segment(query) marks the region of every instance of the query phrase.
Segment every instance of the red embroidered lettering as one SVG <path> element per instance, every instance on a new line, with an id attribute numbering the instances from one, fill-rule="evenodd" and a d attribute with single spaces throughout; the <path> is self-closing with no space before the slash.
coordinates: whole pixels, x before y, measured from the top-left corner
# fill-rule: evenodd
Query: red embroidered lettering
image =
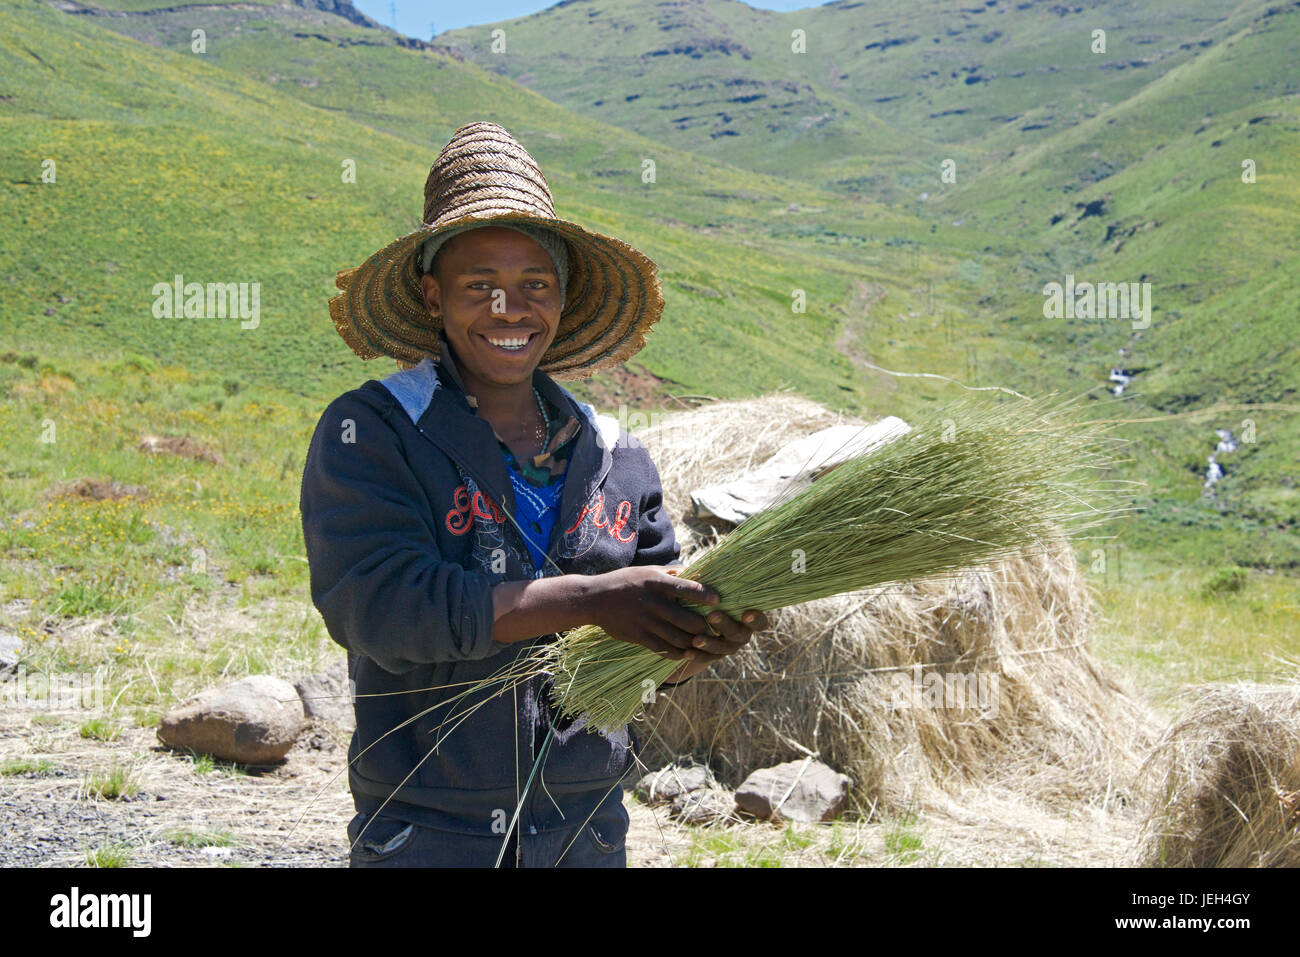
<path id="1" fill-rule="evenodd" d="M 490 519 L 499 523 L 504 522 L 505 518 L 504 514 L 497 505 L 480 492 L 475 492 L 473 499 L 473 505 L 472 510 L 474 515 L 479 518 Z"/>
<path id="2" fill-rule="evenodd" d="M 456 535 L 463 535 L 467 533 L 474 519 L 469 515 L 470 507 L 469 496 L 466 486 L 462 484 L 453 491 L 453 508 L 446 513 L 445 524 L 449 531 Z"/>
<path id="3" fill-rule="evenodd" d="M 624 500 L 619 503 L 614 522 L 610 522 L 603 509 L 604 495 L 598 497 L 594 506 L 587 504 L 573 525 L 564 531 L 566 535 L 573 533 L 588 517 L 595 528 L 605 528 L 613 538 L 624 543 L 633 541 L 637 536 L 636 530 L 630 530 L 626 536 L 621 534 L 629 522 L 632 507 L 630 501 Z"/>
<path id="4" fill-rule="evenodd" d="M 616 540 L 625 543 L 633 541 L 637 536 L 636 531 L 632 530 L 627 537 L 621 536 L 620 532 L 626 525 L 630 517 L 631 509 L 630 501 L 622 500 L 618 507 L 615 521 L 610 529 L 610 533 Z"/>
<path id="5" fill-rule="evenodd" d="M 565 534 L 569 534 L 576 530 L 582 522 L 589 514 L 593 515 L 592 524 L 600 528 L 606 527 L 608 523 L 603 514 L 603 495 L 598 497 L 596 506 L 594 508 L 589 504 L 584 505 L 583 510 L 573 525 L 569 528 L 565 530 Z"/>

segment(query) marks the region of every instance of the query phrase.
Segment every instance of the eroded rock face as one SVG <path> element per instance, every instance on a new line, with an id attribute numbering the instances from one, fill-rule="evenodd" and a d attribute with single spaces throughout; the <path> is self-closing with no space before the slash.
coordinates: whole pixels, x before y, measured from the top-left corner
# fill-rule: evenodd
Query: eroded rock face
<path id="1" fill-rule="evenodd" d="M 798 760 L 759 770 L 750 774 L 735 793 L 735 805 L 745 812 L 764 819 L 775 817 L 798 822 L 815 822 L 835 820 L 845 809 L 852 782 L 850 778 L 817 761 Z"/>
<path id="2" fill-rule="evenodd" d="M 254 675 L 220 688 L 210 689 L 171 710 L 163 718 L 157 732 L 160 741 L 169 748 L 187 750 L 242 764 L 274 764 L 285 758 L 305 724 L 303 704 L 295 688 L 287 682 L 269 675 Z"/>

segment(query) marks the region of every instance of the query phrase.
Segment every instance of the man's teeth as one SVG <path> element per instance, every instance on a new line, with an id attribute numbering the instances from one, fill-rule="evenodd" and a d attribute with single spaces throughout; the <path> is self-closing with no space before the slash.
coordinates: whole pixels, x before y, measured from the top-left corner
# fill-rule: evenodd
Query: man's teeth
<path id="1" fill-rule="evenodd" d="M 489 342 L 494 345 L 502 348 L 511 349 L 520 349 L 527 345 L 532 336 L 530 336 L 503 339 L 487 337 Z"/>

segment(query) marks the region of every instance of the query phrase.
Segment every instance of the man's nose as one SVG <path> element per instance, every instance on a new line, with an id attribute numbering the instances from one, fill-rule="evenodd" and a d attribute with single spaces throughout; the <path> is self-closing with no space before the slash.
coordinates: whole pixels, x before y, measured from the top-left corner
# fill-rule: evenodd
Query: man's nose
<path id="1" fill-rule="evenodd" d="M 503 287 L 497 287 L 501 290 L 498 300 L 502 310 L 498 315 L 505 321 L 514 323 L 520 321 L 529 312 L 524 295 L 520 292 L 515 292 Z"/>

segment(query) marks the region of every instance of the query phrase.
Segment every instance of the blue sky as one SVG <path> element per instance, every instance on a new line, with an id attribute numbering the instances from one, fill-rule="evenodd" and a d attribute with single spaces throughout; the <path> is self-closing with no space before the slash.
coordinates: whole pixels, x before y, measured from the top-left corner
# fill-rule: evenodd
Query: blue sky
<path id="1" fill-rule="evenodd" d="M 386 25 L 393 26 L 395 10 L 396 28 L 404 34 L 426 40 L 430 38 L 431 24 L 438 32 L 521 17 L 545 9 L 559 0 L 478 0 L 470 4 L 463 0 L 352 0 L 357 9 Z M 818 0 L 744 0 L 751 6 L 764 9 L 787 11 L 820 5 Z"/>

